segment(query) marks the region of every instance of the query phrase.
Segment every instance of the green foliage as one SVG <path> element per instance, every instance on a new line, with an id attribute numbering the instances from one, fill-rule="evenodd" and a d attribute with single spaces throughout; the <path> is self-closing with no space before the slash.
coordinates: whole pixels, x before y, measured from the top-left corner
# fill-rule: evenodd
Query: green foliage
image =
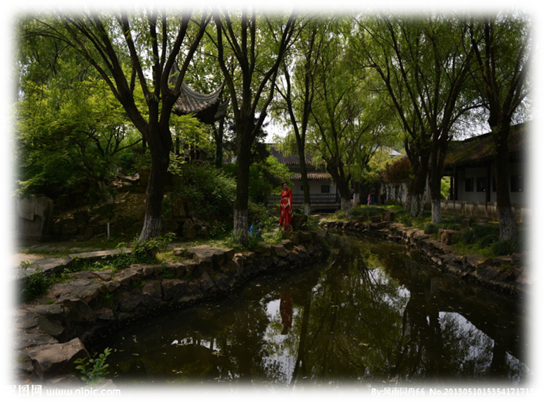
<path id="1" fill-rule="evenodd" d="M 360 221 L 370 221 L 372 216 L 379 216 L 384 210 L 383 208 L 375 206 L 360 205 L 352 209 L 352 217 Z"/>
<path id="2" fill-rule="evenodd" d="M 512 250 L 511 245 L 509 241 L 501 241 L 493 244 L 492 249 L 492 253 L 496 256 L 503 255 L 507 255 L 512 253 Z"/>
<path id="3" fill-rule="evenodd" d="M 210 139 L 210 127 L 200 121 L 192 115 L 183 115 L 179 116 L 175 114 L 172 114 L 170 123 L 174 144 L 178 142 L 183 144 L 191 148 L 197 147 L 210 153 L 215 149 Z"/>
<path id="4" fill-rule="evenodd" d="M 75 360 L 76 365 L 77 363 L 76 369 L 80 371 L 82 375 L 81 379 L 88 383 L 89 386 L 94 386 L 98 384 L 103 380 L 107 374 L 107 368 L 110 366 L 106 362 L 107 357 L 111 354 L 111 348 L 106 348 L 103 353 L 99 354 L 99 357 L 92 359 L 92 358 L 87 362 L 85 362 L 86 358 L 82 358 Z"/>
<path id="5" fill-rule="evenodd" d="M 165 250 L 168 246 L 175 238 L 176 235 L 173 233 L 168 233 L 163 236 L 159 236 L 149 239 L 145 241 L 141 242 L 136 239 L 132 242 L 132 253 L 130 256 L 134 263 L 141 262 L 149 262 L 155 260 L 156 253 L 160 250 Z M 117 247 L 124 247 L 123 242 Z"/>
<path id="6" fill-rule="evenodd" d="M 346 211 L 342 210 L 338 210 L 331 214 L 330 218 L 333 220 L 343 220 L 347 219 L 347 216 Z"/>
<path id="7" fill-rule="evenodd" d="M 450 193 L 450 188 L 451 184 L 450 181 L 451 181 L 450 177 L 443 177 L 441 180 L 441 199 L 447 199 Z"/>
<path id="8" fill-rule="evenodd" d="M 188 195 L 191 199 L 195 209 L 195 213 L 199 216 L 205 217 L 209 220 L 216 220 L 220 222 L 232 224 L 232 216 L 236 192 L 236 182 L 234 178 L 221 170 L 209 165 L 198 166 L 191 164 L 180 165 L 176 171 L 177 179 L 176 186 L 174 190 L 176 193 Z"/>
<path id="9" fill-rule="evenodd" d="M 134 168 L 138 171 L 148 171 L 151 169 L 151 165 L 152 161 L 151 158 L 151 154 L 148 152 L 144 152 L 134 156 Z"/>
<path id="10" fill-rule="evenodd" d="M 504 241 L 497 241 L 491 245 L 491 249 L 492 255 L 496 256 L 503 255 L 509 255 L 514 253 L 518 253 L 523 251 L 523 235 L 519 235 L 514 238 L 510 240 Z"/>
<path id="11" fill-rule="evenodd" d="M 498 240 L 499 236 L 499 228 L 489 225 L 472 225 L 471 227 L 463 229 L 460 233 L 459 237 L 459 241 L 464 244 L 479 244 L 484 247 Z"/>
<path id="12" fill-rule="evenodd" d="M 275 194 L 281 193 L 281 182 L 285 180 L 289 183 L 288 179 L 290 175 L 289 168 L 285 165 L 279 163 L 275 157 L 269 155 L 265 160 L 252 163 L 249 174 L 249 199 L 258 203 L 265 203 L 268 196 Z M 223 168 L 232 178 L 236 177 L 238 167 L 237 164 L 226 164 Z"/>
<path id="13" fill-rule="evenodd" d="M 438 233 L 438 226 L 432 223 L 426 223 L 424 226 L 424 233 L 427 234 L 433 234 Z"/>
<path id="14" fill-rule="evenodd" d="M 459 244 L 469 247 L 470 252 L 483 254 L 491 257 L 521 252 L 523 251 L 524 244 L 522 240 L 523 236 L 522 233 L 513 239 L 506 241 L 499 241 L 500 229 L 493 225 L 472 225 L 471 227 L 463 229 L 459 234 L 458 238 Z"/>
<path id="15" fill-rule="evenodd" d="M 33 82 L 26 82 L 24 95 L 16 106 L 17 128 L 17 162 L 20 168 L 18 179 L 18 195 L 23 196 L 34 193 L 41 193 L 53 198 L 66 194 L 76 193 L 90 203 L 99 203 L 111 196 L 111 190 L 106 185 L 117 175 L 117 169 L 131 152 L 126 148 L 140 140 L 133 130 L 127 128 L 128 120 L 122 108 L 107 89 L 102 81 L 89 78 L 72 82 L 65 82 L 65 77 L 59 77 L 48 80 L 47 85 L 39 85 Z M 69 73 L 61 68 L 62 72 Z"/>
<path id="16" fill-rule="evenodd" d="M 273 231 L 267 232 L 263 234 L 263 239 L 266 243 L 273 244 L 279 244 L 283 240 L 283 236 L 281 230 L 277 230 Z"/>
<path id="17" fill-rule="evenodd" d="M 412 227 L 413 225 L 413 219 L 409 213 L 405 211 L 400 211 L 396 213 L 396 220 L 404 225 L 404 226 L 408 227 Z"/>
<path id="18" fill-rule="evenodd" d="M 24 278 L 22 282 L 21 293 L 21 298 L 24 303 L 31 301 L 40 296 L 46 293 L 49 286 L 55 281 L 52 277 L 47 275 L 38 267 L 35 273 L 31 275 Z M 26 271 L 28 267 L 27 263 L 22 262 L 20 268 Z"/>

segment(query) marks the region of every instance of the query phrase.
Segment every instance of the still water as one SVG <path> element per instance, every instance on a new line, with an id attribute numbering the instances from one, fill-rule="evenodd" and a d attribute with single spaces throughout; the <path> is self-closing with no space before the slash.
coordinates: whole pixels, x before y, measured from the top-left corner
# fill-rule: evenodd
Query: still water
<path id="1" fill-rule="evenodd" d="M 523 385 L 532 374 L 526 358 L 526 315 L 524 302 L 466 282 L 429 265 L 418 255 L 403 246 L 354 237 L 344 237 L 339 247 L 333 249 L 327 261 L 295 273 L 291 271 L 271 274 L 254 279 L 224 298 L 145 320 L 117 332 L 93 348 L 99 352 L 107 346 L 115 351 L 107 358 L 111 368 L 109 377 L 118 385 L 216 384 L 241 385 L 247 384 L 281 388 L 322 385 L 335 387 L 344 386 L 447 384 L 458 382 L 474 385 L 490 384 Z"/>

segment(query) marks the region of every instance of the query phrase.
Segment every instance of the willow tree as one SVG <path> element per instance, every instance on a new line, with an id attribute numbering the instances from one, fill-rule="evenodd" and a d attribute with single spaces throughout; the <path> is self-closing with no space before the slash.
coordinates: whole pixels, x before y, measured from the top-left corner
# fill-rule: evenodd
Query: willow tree
<path id="1" fill-rule="evenodd" d="M 204 12 L 196 22 L 191 19 L 192 11 L 170 13 L 153 10 L 130 13 L 123 11 L 116 13 L 104 13 L 93 11 L 70 14 L 59 11 L 42 17 L 34 15 L 25 26 L 23 38 L 36 35 L 48 36 L 79 53 L 87 64 L 96 70 L 116 99 L 124 108 L 131 122 L 141 134 L 149 149 L 152 161 L 150 177 L 146 192 L 146 208 L 144 222 L 139 242 L 160 235 L 162 223 L 161 212 L 172 141 L 170 129 L 170 120 L 173 107 L 181 92 L 181 86 L 193 55 L 197 49 L 210 18 Z M 173 86 L 169 86 L 169 74 L 175 62 L 180 64 L 180 72 Z"/>
<path id="2" fill-rule="evenodd" d="M 466 52 L 468 36 L 465 24 L 458 18 L 441 15 L 403 16 L 383 15 L 373 18 L 367 18 L 359 20 L 358 49 L 360 64 L 375 69 L 382 78 L 406 135 L 405 148 L 412 167 L 413 177 L 409 184 L 406 208 L 413 216 L 420 216 L 424 210 L 424 198 L 428 176 L 431 191 L 433 222 L 441 223 L 440 202 L 440 184 L 447 147 L 453 136 L 453 129 L 457 121 L 476 106 L 474 99 L 463 94 L 468 85 L 473 60 L 471 51 Z"/>
<path id="3" fill-rule="evenodd" d="M 295 11 L 285 18 L 280 15 L 257 15 L 257 11 L 244 9 L 239 13 L 232 13 L 224 9 L 214 10 L 213 18 L 216 26 L 216 35 L 217 57 L 230 97 L 237 138 L 236 162 L 238 166 L 236 196 L 234 210 L 234 232 L 242 244 L 247 242 L 248 219 L 249 177 L 252 147 L 257 136 L 261 131 L 267 114 L 267 110 L 274 96 L 274 85 L 281 62 L 294 38 L 297 26 L 297 20 Z"/>
<path id="4" fill-rule="evenodd" d="M 281 77 L 276 85 L 281 101 L 276 103 L 275 109 L 280 119 L 284 121 L 286 126 L 290 128 L 295 138 L 299 161 L 304 198 L 303 209 L 305 215 L 309 215 L 311 211 L 311 203 L 306 162 L 306 149 L 307 135 L 311 113 L 311 106 L 313 102 L 315 93 L 315 79 L 318 58 L 326 43 L 325 33 L 327 26 L 327 20 L 319 18 L 314 18 L 289 51 L 289 56 L 283 62 L 281 68 Z"/>
<path id="5" fill-rule="evenodd" d="M 488 121 L 494 146 L 496 187 L 497 191 L 497 208 L 500 230 L 500 240 L 510 240 L 517 236 L 517 227 L 510 200 L 509 179 L 509 152 L 508 141 L 513 121 L 520 112 L 529 93 L 529 85 L 527 81 L 528 72 L 531 61 L 531 27 L 526 15 L 518 14 L 506 14 L 502 13 L 473 19 L 470 24 L 471 41 L 479 68 L 474 75 L 474 80 L 488 113 Z"/>
<path id="6" fill-rule="evenodd" d="M 351 214 L 351 182 L 354 171 L 364 168 L 376 150 L 392 132 L 389 128 L 391 117 L 390 108 L 383 98 L 376 84 L 378 78 L 373 70 L 358 69 L 351 64 L 349 44 L 346 38 L 351 30 L 351 20 L 346 18 L 337 18 L 335 22 L 329 25 L 327 30 L 322 32 L 326 45 L 317 59 L 315 81 L 315 92 L 311 108 L 311 142 L 312 154 L 321 158 L 325 167 L 335 182 L 341 199 L 341 209 Z"/>

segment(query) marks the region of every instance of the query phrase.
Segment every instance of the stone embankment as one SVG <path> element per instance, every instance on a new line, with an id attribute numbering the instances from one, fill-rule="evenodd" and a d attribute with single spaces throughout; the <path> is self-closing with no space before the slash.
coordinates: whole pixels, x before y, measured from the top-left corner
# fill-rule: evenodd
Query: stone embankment
<path id="1" fill-rule="evenodd" d="M 458 255 L 451 245 L 453 236 L 452 230 L 441 230 L 438 234 L 438 239 L 432 235 L 426 234 L 421 230 L 405 227 L 401 224 L 394 222 L 394 213 L 386 212 L 380 217 L 372 217 L 372 223 L 365 223 L 354 221 L 321 221 L 320 225 L 323 229 L 366 234 L 383 239 L 405 244 L 421 252 L 437 266 L 461 277 L 504 292 L 515 294 L 521 294 L 526 292 L 532 283 L 526 265 L 526 255 L 518 254 L 489 258 L 477 254 L 465 255 Z"/>
<path id="2" fill-rule="evenodd" d="M 23 377 L 27 381 L 53 385 L 85 385 L 74 375 L 75 359 L 90 356 L 84 346 L 98 336 L 139 318 L 173 308 L 181 308 L 195 302 L 224 294 L 251 277 L 261 272 L 288 269 L 300 269 L 323 259 L 329 252 L 323 241 L 326 232 L 301 231 L 290 233 L 289 238 L 276 245 L 261 243 L 251 251 L 237 253 L 233 250 L 206 246 L 174 249 L 174 255 L 180 257 L 177 261 L 155 265 L 135 264 L 121 271 L 84 271 L 73 273 L 75 280 L 51 286 L 47 295 L 31 304 L 23 304 L 16 310 L 16 332 L 15 336 L 19 367 L 18 377 Z"/>

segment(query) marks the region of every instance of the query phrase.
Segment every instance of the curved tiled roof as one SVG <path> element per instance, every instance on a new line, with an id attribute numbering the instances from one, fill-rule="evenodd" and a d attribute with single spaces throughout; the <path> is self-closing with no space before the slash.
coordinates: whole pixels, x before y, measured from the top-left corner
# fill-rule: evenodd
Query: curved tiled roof
<path id="1" fill-rule="evenodd" d="M 274 146 L 270 146 L 270 151 L 271 155 L 275 157 L 280 163 L 290 166 L 296 166 L 300 164 L 298 153 L 297 155 L 285 155 L 279 150 Z M 312 160 L 312 156 L 306 153 L 306 164 L 311 166 Z"/>
<path id="2" fill-rule="evenodd" d="M 449 146 L 445 160 L 445 167 L 456 165 L 464 165 L 485 162 L 494 160 L 493 149 L 494 146 L 491 132 L 462 141 L 452 141 Z M 525 149 L 527 137 L 527 124 L 520 124 L 513 127 L 508 139 L 508 144 L 510 155 L 520 155 Z"/>
<path id="3" fill-rule="evenodd" d="M 223 91 L 224 85 L 222 85 L 217 90 L 210 94 L 202 94 L 195 91 L 186 84 L 182 82 L 181 89 L 181 93 L 176 103 L 173 111 L 178 115 L 183 115 L 194 114 L 196 118 L 204 123 L 209 124 L 222 118 L 226 111 L 228 104 L 228 100 L 222 102 L 220 97 Z"/>

